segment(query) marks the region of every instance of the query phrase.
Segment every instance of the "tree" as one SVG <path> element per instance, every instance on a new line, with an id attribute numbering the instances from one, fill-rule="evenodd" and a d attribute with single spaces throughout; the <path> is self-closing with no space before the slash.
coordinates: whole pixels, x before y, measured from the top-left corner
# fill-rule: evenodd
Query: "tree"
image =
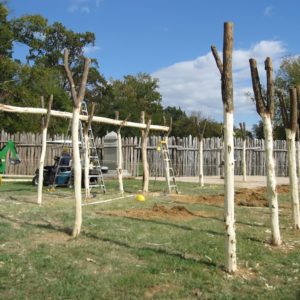
<path id="1" fill-rule="evenodd" d="M 267 77 L 267 90 L 266 97 L 263 97 L 257 66 L 255 59 L 249 59 L 254 94 L 256 102 L 256 107 L 257 113 L 261 116 L 263 125 L 265 142 L 266 163 L 267 177 L 267 196 L 269 203 L 271 222 L 271 243 L 277 246 L 281 245 L 281 241 L 279 223 L 278 203 L 276 185 L 275 164 L 273 154 L 273 138 L 272 121 L 274 114 L 274 94 L 273 71 L 272 62 L 270 58 L 265 59 L 265 66 Z"/>
<path id="2" fill-rule="evenodd" d="M 215 59 L 216 63 L 221 75 L 223 108 L 224 112 L 224 164 L 225 172 L 224 177 L 225 181 L 225 204 L 224 202 L 225 210 L 224 212 L 225 216 L 226 231 L 225 235 L 226 237 L 225 246 L 225 258 L 226 260 L 225 267 L 228 273 L 233 273 L 237 270 L 236 257 L 236 241 L 235 228 L 234 205 L 234 153 L 233 130 L 233 93 L 232 70 L 233 35 L 233 24 L 228 22 L 224 24 L 223 58 L 223 64 L 218 54 L 216 47 L 212 45 L 211 49 Z"/>
<path id="3" fill-rule="evenodd" d="M 286 133 L 286 137 L 288 153 L 289 178 L 290 184 L 290 194 L 292 202 L 293 219 L 294 223 L 293 225 L 295 229 L 300 229 L 300 213 L 299 206 L 298 183 L 297 176 L 296 153 L 296 147 L 295 142 L 296 132 L 298 128 L 297 119 L 298 118 L 297 113 L 298 110 L 297 105 L 297 92 L 296 88 L 290 88 L 290 113 L 288 113 L 286 105 L 284 98 L 282 94 L 279 95 L 280 103 L 281 113 Z"/>
<path id="4" fill-rule="evenodd" d="M 80 234 L 82 221 L 82 206 L 81 183 L 81 176 L 82 170 L 80 161 L 79 140 L 78 134 L 79 128 L 79 118 L 81 105 L 84 98 L 86 87 L 87 81 L 90 62 L 90 59 L 86 58 L 85 61 L 83 74 L 80 86 L 78 92 L 76 89 L 72 74 L 70 68 L 68 58 L 69 53 L 67 49 L 65 49 L 64 54 L 64 64 L 65 70 L 70 86 L 73 103 L 72 133 L 73 162 L 74 178 L 74 185 L 75 197 L 76 211 L 75 222 L 72 235 L 76 237 Z"/>

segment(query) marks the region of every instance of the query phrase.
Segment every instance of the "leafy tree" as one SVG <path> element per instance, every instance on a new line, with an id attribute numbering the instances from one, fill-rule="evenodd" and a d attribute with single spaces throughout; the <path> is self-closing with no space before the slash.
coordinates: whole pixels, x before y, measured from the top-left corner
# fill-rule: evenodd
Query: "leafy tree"
<path id="1" fill-rule="evenodd" d="M 78 61 L 81 60 L 83 54 L 84 48 L 90 45 L 94 45 L 95 36 L 92 32 L 78 33 L 68 29 L 60 23 L 56 22 L 49 26 L 47 19 L 46 19 L 40 15 L 27 15 L 16 19 L 12 20 L 11 25 L 14 35 L 16 41 L 26 45 L 29 47 L 29 53 L 27 56 L 27 60 L 36 63 L 42 64 L 49 67 L 57 67 L 62 63 L 63 55 L 63 51 L 66 47 L 70 52 L 70 61 L 71 65 L 78 64 Z"/>

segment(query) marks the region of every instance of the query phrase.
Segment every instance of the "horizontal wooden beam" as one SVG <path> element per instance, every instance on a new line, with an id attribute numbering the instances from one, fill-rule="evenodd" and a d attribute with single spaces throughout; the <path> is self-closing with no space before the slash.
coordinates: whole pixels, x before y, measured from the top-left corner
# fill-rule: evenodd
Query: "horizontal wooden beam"
<path id="1" fill-rule="evenodd" d="M 94 116 L 91 122 L 99 123 L 108 124 L 117 126 L 130 127 L 142 129 L 146 129 L 147 124 L 133 122 L 121 120 L 110 119 L 110 118 Z M 15 113 L 32 114 L 47 115 L 47 109 L 42 108 L 26 107 L 20 107 L 2 104 L 0 104 L 0 111 Z M 72 119 L 73 115 L 71 112 L 66 112 L 54 110 L 51 110 L 51 116 Z M 169 127 L 165 126 L 155 125 L 151 125 L 149 130 L 162 131 L 168 132 Z M 84 121 L 88 121 L 88 116 L 80 115 L 80 120 Z"/>

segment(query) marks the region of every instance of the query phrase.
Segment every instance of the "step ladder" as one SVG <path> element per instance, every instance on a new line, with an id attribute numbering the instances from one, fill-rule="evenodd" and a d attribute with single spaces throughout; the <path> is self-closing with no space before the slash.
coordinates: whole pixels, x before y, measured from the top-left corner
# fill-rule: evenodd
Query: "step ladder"
<path id="1" fill-rule="evenodd" d="M 176 182 L 175 174 L 169 154 L 167 139 L 165 137 L 160 143 L 160 149 L 162 156 L 164 166 L 165 170 L 165 175 L 168 188 L 168 192 L 171 193 L 174 189 L 177 194 L 179 193 L 178 188 Z"/>
<path id="2" fill-rule="evenodd" d="M 93 132 L 91 126 L 89 126 L 88 131 L 88 139 L 86 142 L 84 139 L 83 129 L 83 125 L 81 121 L 80 120 L 79 129 L 79 134 L 81 142 L 82 149 L 86 149 L 85 148 L 86 143 L 88 143 L 89 155 L 89 182 L 90 190 L 96 187 L 100 187 L 103 193 L 106 193 L 106 189 L 103 176 L 102 170 L 98 153 L 94 138 Z M 88 116 L 87 104 L 84 100 L 81 105 L 81 109 L 80 114 Z"/>

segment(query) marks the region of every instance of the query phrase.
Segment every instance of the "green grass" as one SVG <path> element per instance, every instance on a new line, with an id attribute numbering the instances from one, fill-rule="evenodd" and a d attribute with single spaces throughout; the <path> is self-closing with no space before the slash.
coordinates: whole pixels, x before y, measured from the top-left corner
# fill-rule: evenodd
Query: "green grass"
<path id="1" fill-rule="evenodd" d="M 224 234 L 223 209 L 221 205 L 197 203 L 179 203 L 162 192 L 165 188 L 164 182 L 151 182 L 151 193 L 143 203 L 129 198 L 97 205 L 83 207 L 83 220 L 81 237 L 74 239 L 70 236 L 74 219 L 74 202 L 71 189 L 61 188 L 51 193 L 45 189 L 43 206 L 36 205 L 36 188 L 26 183 L 3 183 L 0 187 L 0 299 L 300 299 L 300 232 L 291 229 L 291 211 L 287 195 L 280 195 L 280 210 L 281 233 L 285 244 L 279 248 L 272 247 L 267 243 L 270 236 L 268 208 L 236 207 L 238 273 L 232 276 L 224 273 Z M 144 219 L 130 216 L 117 216 L 109 213 L 136 210 L 150 210 L 155 203 L 169 208 L 178 205 L 184 205 L 189 211 L 202 213 L 203 217 L 181 219 L 167 218 Z M 182 194 L 193 195 L 219 195 L 223 193 L 223 186 L 206 186 L 202 188 L 195 184 L 187 183 L 179 183 L 179 188 Z M 96 192 L 95 201 L 117 197 L 117 181 L 106 181 L 108 192 L 106 196 Z M 135 193 L 141 189 L 141 180 L 125 180 L 124 185 L 127 194 Z"/>

